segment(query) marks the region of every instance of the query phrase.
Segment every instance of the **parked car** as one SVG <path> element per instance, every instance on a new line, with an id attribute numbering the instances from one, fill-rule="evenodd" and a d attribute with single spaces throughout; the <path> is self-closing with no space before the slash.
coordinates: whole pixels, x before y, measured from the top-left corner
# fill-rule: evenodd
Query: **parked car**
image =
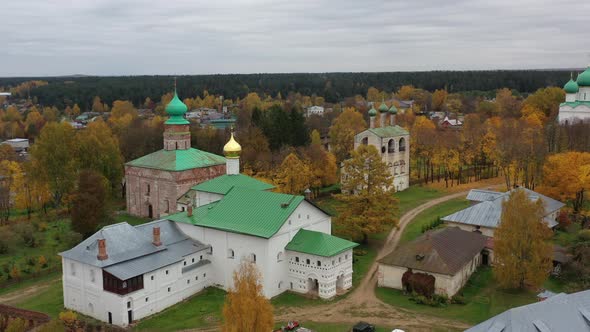
<path id="1" fill-rule="evenodd" d="M 375 332 L 375 326 L 365 322 L 360 322 L 353 326 L 352 332 Z"/>
<path id="2" fill-rule="evenodd" d="M 286 331 L 291 331 L 296 329 L 300 326 L 299 322 L 295 321 L 289 321 L 287 324 L 287 326 L 285 328 Z"/>

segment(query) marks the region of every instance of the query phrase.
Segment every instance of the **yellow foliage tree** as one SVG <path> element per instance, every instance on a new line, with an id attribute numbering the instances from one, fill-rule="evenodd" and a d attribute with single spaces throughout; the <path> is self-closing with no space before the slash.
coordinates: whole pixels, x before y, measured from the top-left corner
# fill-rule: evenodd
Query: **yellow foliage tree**
<path id="1" fill-rule="evenodd" d="M 345 227 L 345 231 L 353 238 L 360 238 L 363 243 L 367 243 L 368 235 L 384 231 L 387 227 L 396 225 L 395 213 L 397 209 L 397 200 L 393 195 L 393 178 L 387 166 L 382 160 L 380 154 L 373 145 L 360 145 L 352 154 L 351 158 L 344 162 L 342 188 L 343 193 L 335 196 L 344 203 L 339 209 L 339 214 L 336 221 Z"/>
<path id="2" fill-rule="evenodd" d="M 510 195 L 508 200 L 502 203 L 501 223 L 494 233 L 494 274 L 500 285 L 505 288 L 523 288 L 528 287 L 536 289 L 545 281 L 551 268 L 552 245 L 549 241 L 552 233 L 543 221 L 544 209 L 542 200 L 532 201 L 524 190 L 515 190 Z"/>
<path id="3" fill-rule="evenodd" d="M 297 157 L 296 153 L 290 153 L 283 161 L 279 168 L 275 177 L 275 182 L 280 192 L 290 194 L 300 195 L 311 186 L 312 174 L 308 164 Z"/>
<path id="4" fill-rule="evenodd" d="M 92 109 L 93 112 L 101 112 L 101 113 L 105 111 L 104 106 L 99 96 L 95 96 L 93 100 Z"/>
<path id="5" fill-rule="evenodd" d="M 564 153 L 556 154 L 548 157 L 543 168 L 543 179 L 542 184 L 539 188 L 540 191 L 548 195 L 563 201 L 571 201 L 575 213 L 579 213 L 582 209 L 584 204 L 586 191 L 590 190 L 590 153 L 586 152 L 566 152 Z"/>
<path id="6" fill-rule="evenodd" d="M 412 99 L 413 96 L 416 89 L 413 85 L 402 85 L 396 94 L 398 98 L 402 100 L 408 100 Z"/>
<path id="7" fill-rule="evenodd" d="M 354 136 L 358 133 L 366 129 L 366 123 L 363 118 L 362 114 L 358 112 L 352 107 L 347 107 L 339 116 L 334 119 L 331 127 L 329 133 L 331 150 L 336 157 L 337 161 L 341 162 L 348 157 L 350 153 L 354 148 Z"/>
<path id="8" fill-rule="evenodd" d="M 224 322 L 222 328 L 222 332 L 266 331 L 271 331 L 274 325 L 273 310 L 272 306 L 269 300 L 264 296 L 262 282 L 260 273 L 254 264 L 243 260 L 240 266 L 239 270 L 234 271 L 233 278 L 234 286 L 227 294 L 223 309 Z"/>
<path id="9" fill-rule="evenodd" d="M 432 109 L 436 111 L 441 111 L 442 107 L 446 102 L 448 96 L 448 92 L 444 89 L 436 89 L 432 96 Z"/>

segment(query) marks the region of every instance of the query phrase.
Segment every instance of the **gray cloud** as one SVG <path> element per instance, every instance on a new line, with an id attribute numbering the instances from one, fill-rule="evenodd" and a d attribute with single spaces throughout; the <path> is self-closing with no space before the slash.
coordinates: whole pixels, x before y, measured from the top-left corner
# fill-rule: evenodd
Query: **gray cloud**
<path id="1" fill-rule="evenodd" d="M 20 0 L 2 3 L 0 10 L 0 76 L 87 74 L 107 75 L 284 72 L 367 71 L 524 68 L 558 68 L 581 67 L 590 62 L 587 15 L 590 11 L 590 2 L 575 0 L 389 0 L 346 1 L 342 0 L 221 0 L 213 1 L 169 0 Z"/>

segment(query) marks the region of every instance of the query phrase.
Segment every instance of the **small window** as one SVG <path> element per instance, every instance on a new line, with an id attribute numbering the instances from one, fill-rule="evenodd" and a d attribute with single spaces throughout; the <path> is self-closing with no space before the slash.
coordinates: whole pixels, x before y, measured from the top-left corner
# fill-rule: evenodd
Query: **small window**
<path id="1" fill-rule="evenodd" d="M 187 284 L 190 284 L 190 279 L 187 279 Z"/>
<path id="2" fill-rule="evenodd" d="M 213 253 L 213 247 L 210 247 L 209 250 L 209 254 L 212 255 Z"/>
<path id="3" fill-rule="evenodd" d="M 196 262 L 195 261 L 195 258 L 192 258 L 192 263 Z"/>
<path id="4" fill-rule="evenodd" d="M 318 260 L 317 262 L 317 266 L 320 267 L 321 267 L 321 261 Z"/>
<path id="5" fill-rule="evenodd" d="M 342 258 L 343 257 L 339 257 L 338 262 L 339 260 L 339 264 L 341 262 Z"/>
<path id="6" fill-rule="evenodd" d="M 72 263 L 70 265 L 71 270 L 71 274 L 72 276 L 76 276 L 76 272 L 75 265 L 76 264 Z"/>
<path id="7" fill-rule="evenodd" d="M 167 290 L 170 294 L 171 291 L 171 287 L 168 287 Z"/>
<path id="8" fill-rule="evenodd" d="M 332 260 L 332 265 L 335 265 L 335 260 Z"/>
<path id="9" fill-rule="evenodd" d="M 254 263 L 256 263 L 256 254 L 252 253 L 251 256 L 251 261 Z"/>
<path id="10" fill-rule="evenodd" d="M 147 296 L 145 299 L 145 302 L 148 302 L 149 300 L 149 298 Z"/>
<path id="11" fill-rule="evenodd" d="M 298 214 L 298 218 L 301 219 L 301 214 Z"/>
<path id="12" fill-rule="evenodd" d="M 131 308 L 131 301 L 128 301 L 127 304 L 127 308 Z"/>
<path id="13" fill-rule="evenodd" d="M 185 267 L 187 264 L 187 262 L 186 261 L 183 262 L 184 264 Z"/>
<path id="14" fill-rule="evenodd" d="M 308 221 L 310 219 L 310 215 L 308 213 L 307 217 Z"/>
<path id="15" fill-rule="evenodd" d="M 298 262 L 299 262 L 299 257 L 295 257 L 295 261 Z"/>
<path id="16" fill-rule="evenodd" d="M 345 257 L 345 259 L 348 259 L 348 254 L 346 254 Z"/>
<path id="17" fill-rule="evenodd" d="M 291 220 L 288 220 L 288 224 L 291 225 Z"/>
<path id="18" fill-rule="evenodd" d="M 306 264 L 310 264 L 310 259 L 306 259 Z"/>
<path id="19" fill-rule="evenodd" d="M 166 269 L 165 274 L 168 275 L 169 273 L 168 269 L 167 271 Z"/>
<path id="20" fill-rule="evenodd" d="M 203 258 L 203 256 L 201 254 L 199 259 L 202 260 Z"/>
<path id="21" fill-rule="evenodd" d="M 151 195 L 150 194 L 151 189 L 150 184 L 147 184 L 147 195 Z"/>
<path id="22" fill-rule="evenodd" d="M 228 248 L 228 258 L 230 259 L 234 259 L 235 255 L 235 254 L 234 250 L 230 248 L 229 250 Z"/>
<path id="23" fill-rule="evenodd" d="M 205 274 L 204 272 L 203 277 L 206 278 L 206 273 Z"/>
<path id="24" fill-rule="evenodd" d="M 152 280 L 154 280 L 154 275 L 153 275 L 149 278 Z"/>
<path id="25" fill-rule="evenodd" d="M 96 282 L 95 281 L 95 271 L 96 270 L 92 269 L 90 271 L 90 278 L 92 283 Z"/>
<path id="26" fill-rule="evenodd" d="M 198 276 L 196 276 L 195 279 L 195 281 L 198 281 Z"/>

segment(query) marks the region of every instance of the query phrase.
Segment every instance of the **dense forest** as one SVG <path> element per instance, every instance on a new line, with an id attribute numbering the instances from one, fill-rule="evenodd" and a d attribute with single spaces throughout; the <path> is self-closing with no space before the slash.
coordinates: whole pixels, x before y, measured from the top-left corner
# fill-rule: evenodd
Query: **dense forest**
<path id="1" fill-rule="evenodd" d="M 501 70 L 497 71 L 442 71 L 420 72 L 342 73 L 249 74 L 201 75 L 182 76 L 178 77 L 178 91 L 181 96 L 192 96 L 201 95 L 203 91 L 233 99 L 245 97 L 250 91 L 263 95 L 277 96 L 280 92 L 283 97 L 294 91 L 307 96 L 315 95 L 322 97 L 328 102 L 339 102 L 344 98 L 356 95 L 364 95 L 370 86 L 388 92 L 397 90 L 403 85 L 410 85 L 430 91 L 446 88 L 449 93 L 462 92 L 468 94 L 478 94 L 493 97 L 496 89 L 507 88 L 526 94 L 548 86 L 561 86 L 570 78 L 570 70 Z M 140 105 L 146 97 L 157 100 L 165 93 L 171 90 L 173 83 L 173 76 L 146 76 L 108 77 L 75 76 L 71 77 L 50 77 L 38 78 L 50 84 L 30 91 L 30 97 L 37 97 L 39 104 L 56 106 L 61 109 L 68 105 L 79 104 L 82 109 L 90 109 L 95 95 L 100 96 L 104 102 L 109 104 L 118 99 L 131 101 L 136 105 Z M 34 78 L 0 78 L 0 87 L 7 89 Z"/>

